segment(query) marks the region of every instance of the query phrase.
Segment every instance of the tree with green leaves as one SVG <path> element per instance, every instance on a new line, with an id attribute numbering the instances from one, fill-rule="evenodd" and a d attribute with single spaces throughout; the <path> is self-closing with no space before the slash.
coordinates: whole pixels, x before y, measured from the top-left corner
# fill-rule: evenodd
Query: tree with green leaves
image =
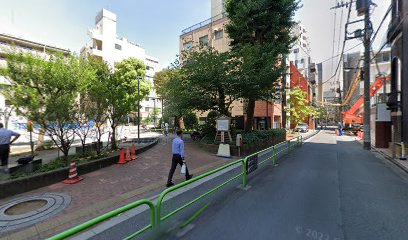
<path id="1" fill-rule="evenodd" d="M 186 113 L 183 117 L 183 119 L 185 126 L 185 128 L 188 130 L 192 130 L 198 127 L 198 120 L 197 115 L 193 112 L 188 112 L 190 113 Z"/>
<path id="2" fill-rule="evenodd" d="M 96 149 L 98 155 L 101 153 L 102 135 L 106 133 L 106 123 L 108 119 L 107 111 L 110 103 L 107 97 L 109 95 L 110 89 L 109 83 L 112 76 L 112 72 L 108 64 L 101 59 L 90 56 L 87 60 L 91 67 L 95 72 L 95 77 L 86 82 L 81 85 L 79 109 L 76 111 L 79 118 L 87 122 L 93 121 L 94 125 L 90 130 L 94 137 L 97 143 Z M 81 134 L 85 133 L 87 129 L 80 129 Z"/>
<path id="3" fill-rule="evenodd" d="M 252 130 L 252 125 L 254 114 L 256 100 L 267 100 L 271 95 L 275 88 L 275 86 L 280 79 L 283 67 L 281 57 L 283 53 L 288 53 L 291 45 L 295 39 L 291 35 L 291 30 L 295 23 L 293 19 L 295 12 L 299 7 L 299 1 L 295 0 L 228 0 L 226 3 L 226 8 L 230 21 L 226 28 L 226 30 L 231 40 L 230 44 L 232 53 L 240 62 L 236 70 L 237 81 L 240 91 L 240 97 L 247 99 L 248 103 L 246 110 L 247 120 L 244 128 L 248 131 Z"/>
<path id="4" fill-rule="evenodd" d="M 75 138 L 75 134 L 74 130 L 78 125 L 74 122 L 73 111 L 80 86 L 82 82 L 86 82 L 94 77 L 94 73 L 85 60 L 73 56 L 51 55 L 48 60 L 39 55 L 28 53 L 11 51 L 7 53 L 7 66 L 2 69 L 2 74 L 8 78 L 11 84 L 9 85 L 3 85 L 3 94 L 8 101 L 15 107 L 18 114 L 41 125 L 41 126 L 59 149 L 63 152 L 65 159 L 67 159 L 69 150 Z"/>
<path id="5" fill-rule="evenodd" d="M 185 98 L 185 103 L 189 104 L 189 108 L 199 111 L 217 111 L 223 115 L 230 116 L 230 106 L 237 97 L 238 93 L 236 83 L 235 75 L 233 74 L 233 70 L 237 64 L 237 60 L 231 57 L 229 52 L 221 53 L 213 48 L 205 46 L 200 46 L 187 51 L 183 52 L 183 64 L 181 68 L 182 74 L 184 76 L 182 85 L 185 89 L 179 97 Z"/>
<path id="6" fill-rule="evenodd" d="M 107 83 L 109 88 L 109 91 L 106 96 L 109 103 L 108 112 L 109 119 L 112 131 L 111 139 L 112 149 L 117 149 L 116 138 L 116 128 L 130 112 L 137 110 L 137 102 L 145 98 L 150 92 L 151 87 L 149 81 L 145 79 L 146 69 L 145 65 L 142 61 L 135 58 L 129 58 L 120 62 L 115 65 L 115 71 L 112 76 L 108 79 Z M 140 80 L 140 96 L 138 93 L 138 78 L 142 78 L 144 80 Z"/>
<path id="7" fill-rule="evenodd" d="M 163 99 L 163 113 L 162 111 L 164 121 L 168 122 L 170 118 L 174 117 L 176 126 L 179 126 L 179 119 L 186 113 L 192 110 L 187 97 L 184 97 L 186 93 L 186 87 L 182 84 L 185 84 L 184 78 L 185 78 L 182 72 L 179 68 L 172 68 L 161 71 L 155 74 L 154 83 L 156 91 Z"/>
<path id="8" fill-rule="evenodd" d="M 287 108 L 286 107 L 286 112 L 290 114 L 288 118 L 294 125 L 298 125 L 311 116 L 314 116 L 318 114 L 318 112 L 316 108 L 310 105 L 309 106 L 309 102 L 307 98 L 307 93 L 302 90 L 301 88 L 297 87 L 296 87 L 290 91 L 289 96 L 288 105 L 291 107 Z"/>

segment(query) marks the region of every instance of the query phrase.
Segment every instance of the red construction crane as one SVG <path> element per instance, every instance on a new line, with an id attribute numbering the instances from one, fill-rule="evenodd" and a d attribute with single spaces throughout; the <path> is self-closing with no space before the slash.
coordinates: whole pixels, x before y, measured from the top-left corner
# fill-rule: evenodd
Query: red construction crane
<path id="1" fill-rule="evenodd" d="M 341 113 L 344 115 L 343 119 L 345 123 L 350 124 L 363 124 L 363 115 L 361 110 L 360 112 L 360 108 L 363 107 L 364 103 L 364 96 L 361 96 L 355 104 L 347 111 Z M 385 81 L 389 81 L 392 77 L 389 75 L 385 77 L 383 76 L 377 77 L 375 82 L 374 82 L 370 88 L 370 97 L 373 97 L 376 93 L 385 83 Z"/>

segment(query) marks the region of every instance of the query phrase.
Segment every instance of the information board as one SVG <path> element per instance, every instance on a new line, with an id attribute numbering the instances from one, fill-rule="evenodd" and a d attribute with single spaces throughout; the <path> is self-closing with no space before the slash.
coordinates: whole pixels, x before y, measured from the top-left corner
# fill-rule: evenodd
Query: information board
<path id="1" fill-rule="evenodd" d="M 247 160 L 247 174 L 248 174 L 254 171 L 258 168 L 258 155 L 256 155 L 249 157 Z"/>
<path id="2" fill-rule="evenodd" d="M 229 131 L 229 120 L 227 119 L 218 119 L 217 122 L 217 131 Z"/>

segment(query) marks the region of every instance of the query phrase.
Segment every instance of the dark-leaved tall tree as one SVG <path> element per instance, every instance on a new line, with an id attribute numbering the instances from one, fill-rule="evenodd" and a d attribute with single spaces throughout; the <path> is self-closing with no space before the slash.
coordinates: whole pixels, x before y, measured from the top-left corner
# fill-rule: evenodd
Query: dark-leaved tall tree
<path id="1" fill-rule="evenodd" d="M 226 3 L 226 10 L 229 16 L 230 21 L 226 28 L 228 34 L 231 40 L 230 44 L 232 53 L 236 58 L 240 60 L 237 82 L 240 89 L 240 97 L 247 99 L 248 103 L 246 110 L 247 118 L 245 129 L 248 131 L 252 129 L 252 125 L 256 100 L 266 99 L 270 96 L 271 91 L 280 79 L 282 70 L 281 57 L 283 53 L 288 53 L 291 45 L 295 39 L 291 35 L 291 30 L 295 23 L 293 19 L 294 13 L 299 7 L 299 0 L 228 0 Z"/>

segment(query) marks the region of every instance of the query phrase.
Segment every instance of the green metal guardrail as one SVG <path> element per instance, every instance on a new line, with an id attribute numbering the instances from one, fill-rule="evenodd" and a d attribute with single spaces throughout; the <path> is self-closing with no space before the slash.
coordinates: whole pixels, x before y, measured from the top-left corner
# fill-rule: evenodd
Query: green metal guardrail
<path id="1" fill-rule="evenodd" d="M 157 218 L 156 216 L 157 221 L 157 225 L 158 225 L 163 221 L 182 210 L 198 201 L 208 195 L 219 189 L 238 178 L 243 174 L 241 173 L 239 174 L 230 179 L 209 191 L 201 195 L 193 200 L 171 212 L 165 216 L 161 217 L 161 210 L 163 201 L 165 196 L 171 192 L 172 192 L 185 186 L 193 182 L 195 182 L 206 177 L 221 171 L 235 165 L 240 164 L 238 163 L 243 163 L 243 159 L 240 159 L 218 168 L 206 173 L 184 182 L 177 185 L 171 187 L 163 191 L 160 196 L 157 202 L 156 208 L 157 210 Z"/>
<path id="2" fill-rule="evenodd" d="M 56 240 L 65 239 L 72 236 L 77 234 L 87 229 L 122 213 L 143 205 L 148 205 L 150 209 L 150 224 L 142 229 L 127 237 L 124 239 L 131 239 L 140 234 L 150 229 L 155 228 L 156 221 L 155 216 L 155 208 L 154 204 L 150 201 L 145 199 L 143 199 L 127 205 L 107 213 L 103 215 L 88 221 L 75 227 L 49 238 L 49 240 Z"/>
<path id="3" fill-rule="evenodd" d="M 243 159 L 240 159 L 208 172 L 189 180 L 171 187 L 163 191 L 159 197 L 156 207 L 154 205 L 151 201 L 144 199 L 138 201 L 127 205 L 105 214 L 61 233 L 48 239 L 51 240 L 58 240 L 67 238 L 109 219 L 118 215 L 142 205 L 148 205 L 150 209 L 150 224 L 142 229 L 124 239 L 131 239 L 148 230 L 159 226 L 161 222 L 191 205 L 203 198 L 242 176 L 242 185 L 245 189 L 247 185 L 247 162 L 250 157 L 264 153 L 272 150 L 274 154 L 258 164 L 261 164 L 273 158 L 273 164 L 276 165 L 277 159 L 277 155 L 287 150 L 289 154 L 291 150 L 291 142 L 296 139 L 296 146 L 301 146 L 303 139 L 302 135 L 285 141 L 263 150 L 259 151 L 248 156 Z M 164 199 L 166 195 L 179 189 L 187 185 L 226 169 L 237 164 L 242 164 L 242 172 L 239 174 L 222 183 L 218 186 L 203 194 L 182 206 L 162 217 L 161 214 L 161 210 Z M 190 222 L 200 214 L 196 214 L 187 221 Z M 287 148 L 280 149 L 281 147 L 287 145 Z M 206 208 L 202 208 L 201 211 Z"/>
<path id="4" fill-rule="evenodd" d="M 159 198 L 156 206 L 157 208 L 157 225 L 160 225 L 160 223 L 175 214 L 191 205 L 210 194 L 221 188 L 227 184 L 235 180 L 241 176 L 243 177 L 242 184 L 244 188 L 247 186 L 247 164 L 248 158 L 268 151 L 273 150 L 274 152 L 273 156 L 268 158 L 260 163 L 264 163 L 272 158 L 274 159 L 274 163 L 276 163 L 276 157 L 277 153 L 276 151 L 276 147 L 283 145 L 286 143 L 288 144 L 288 149 L 290 149 L 290 144 L 291 140 L 286 141 L 255 153 L 248 156 L 243 159 L 238 160 L 216 169 L 182 183 L 171 187 L 162 192 Z M 239 163 L 243 164 L 242 165 L 242 173 L 239 174 L 224 182 L 218 186 L 203 194 L 182 206 L 162 217 L 161 212 L 162 204 L 165 196 L 170 193 L 187 185 L 191 183 L 199 180 L 228 168 Z M 298 143 L 302 140 L 298 137 L 294 138 Z"/>

